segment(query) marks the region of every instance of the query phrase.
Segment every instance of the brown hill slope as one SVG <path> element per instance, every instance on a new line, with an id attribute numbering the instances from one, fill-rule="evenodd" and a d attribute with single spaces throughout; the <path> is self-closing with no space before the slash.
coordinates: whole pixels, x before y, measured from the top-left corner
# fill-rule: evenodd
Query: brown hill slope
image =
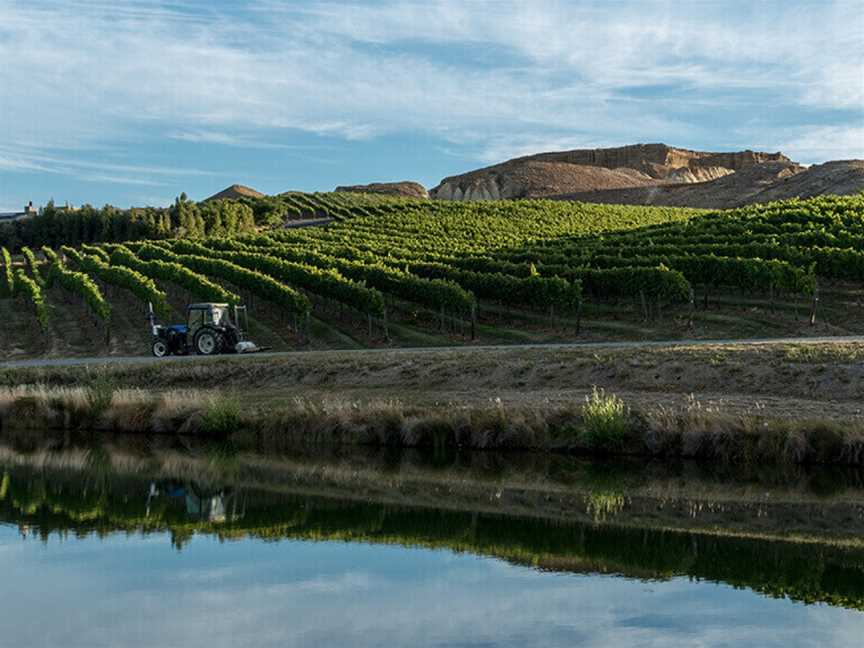
<path id="1" fill-rule="evenodd" d="M 429 195 L 425 187 L 419 183 L 411 181 L 403 181 L 399 182 L 373 183 L 363 185 L 345 186 L 337 186 L 335 192 L 344 192 L 365 193 L 398 196 L 426 199 Z"/>
<path id="2" fill-rule="evenodd" d="M 253 198 L 259 198 L 265 196 L 265 194 L 246 186 L 238 184 L 233 184 L 225 189 L 205 199 L 205 201 L 218 200 L 222 199 L 235 200 L 246 197 Z"/>
<path id="3" fill-rule="evenodd" d="M 555 198 L 597 203 L 651 205 L 714 208 L 731 208 L 753 203 L 767 202 L 798 197 L 806 198 L 824 194 L 846 195 L 864 191 L 864 159 L 831 162 L 806 168 L 791 162 L 765 162 L 708 182 L 601 190 L 563 194 Z"/>
<path id="4" fill-rule="evenodd" d="M 726 153 L 702 152 L 672 147 L 662 144 L 638 144 L 624 147 L 545 153 L 519 158 L 457 176 L 447 177 L 429 193 L 432 198 L 466 200 L 481 199 L 549 197 L 571 193 L 710 181 L 768 162 L 793 163 L 781 153 L 768 153 L 749 151 Z"/>

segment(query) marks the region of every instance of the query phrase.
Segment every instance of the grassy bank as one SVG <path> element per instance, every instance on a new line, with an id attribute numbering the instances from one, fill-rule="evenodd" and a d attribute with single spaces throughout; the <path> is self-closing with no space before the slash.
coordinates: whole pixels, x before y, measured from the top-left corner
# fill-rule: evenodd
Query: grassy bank
<path id="1" fill-rule="evenodd" d="M 374 446 L 528 450 L 603 455 L 627 455 L 708 460 L 734 464 L 787 463 L 864 464 L 864 428 L 856 422 L 773 418 L 753 413 L 730 413 L 706 407 L 693 398 L 682 407 L 652 406 L 632 407 L 617 396 L 596 387 L 583 401 L 532 403 L 510 403 L 497 399 L 481 403 L 410 404 L 397 399 L 295 398 L 276 407 L 245 409 L 238 397 L 211 391 L 180 390 L 161 392 L 138 389 L 117 389 L 104 377 L 86 387 L 19 386 L 0 391 L 0 425 L 6 430 L 92 430 L 131 433 L 172 433 L 224 438 L 258 449 L 281 449 L 314 445 L 370 445 Z"/>
<path id="2" fill-rule="evenodd" d="M 482 399 L 511 392 L 558 392 L 576 389 L 589 390 L 593 384 L 618 393 L 747 395 L 756 398 L 804 399 L 822 402 L 858 404 L 864 395 L 864 345 L 847 342 L 746 345 L 732 343 L 701 346 L 584 347 L 512 347 L 335 352 L 308 352 L 270 356 L 187 358 L 172 362 L 94 362 L 81 366 L 0 366 L 0 386 L 39 384 L 55 386 L 78 386 L 105 377 L 119 388 L 269 390 L 293 396 L 315 390 L 337 393 L 360 390 L 379 390 L 393 396 L 406 392 L 429 392 L 436 401 L 441 393 L 480 394 Z M 791 408 L 783 406 L 782 411 L 788 415 Z"/>

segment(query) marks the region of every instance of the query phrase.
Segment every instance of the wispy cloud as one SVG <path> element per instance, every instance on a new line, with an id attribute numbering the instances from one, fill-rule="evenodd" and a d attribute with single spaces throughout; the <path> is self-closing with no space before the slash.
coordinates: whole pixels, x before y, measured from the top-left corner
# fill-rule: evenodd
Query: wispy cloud
<path id="1" fill-rule="evenodd" d="M 849 156 L 864 156 L 860 142 L 852 139 L 840 147 L 809 142 L 827 130 L 856 134 L 864 122 L 864 15 L 859 2 L 759 2 L 691 3 L 684 12 L 678 3 L 513 2 L 387 1 L 374 3 L 257 1 L 219 4 L 210 2 L 7 0 L 0 7 L 0 149 L 0 169 L 80 173 L 75 152 L 129 146 L 130 168 L 135 154 L 130 143 L 162 137 L 169 141 L 277 151 L 297 149 L 297 133 L 361 143 L 396 134 L 419 133 L 471 159 L 489 162 L 540 148 L 655 141 L 722 148 L 762 141 L 773 151 L 790 142 L 816 162 L 845 149 Z M 153 183 L 181 172 L 116 168 L 106 163 L 103 175 Z M 62 164 L 35 155 L 64 150 Z M 750 125 L 746 119 L 755 113 L 767 117 Z"/>
<path id="2" fill-rule="evenodd" d="M 51 155 L 26 150 L 22 152 L 0 146 L 0 169 L 12 172 L 22 172 L 37 171 L 75 177 L 83 181 L 152 186 L 165 186 L 164 178 L 171 177 L 210 176 L 219 175 L 211 171 L 183 167 L 139 165 L 122 163 L 90 161 L 69 156 Z M 161 177 L 162 181 L 152 178 L 152 176 Z"/>

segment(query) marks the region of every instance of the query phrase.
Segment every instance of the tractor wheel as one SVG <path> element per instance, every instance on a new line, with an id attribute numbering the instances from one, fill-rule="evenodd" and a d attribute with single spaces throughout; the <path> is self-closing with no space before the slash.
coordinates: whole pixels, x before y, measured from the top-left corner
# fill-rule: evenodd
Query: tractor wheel
<path id="1" fill-rule="evenodd" d="M 167 345 L 165 341 L 161 339 L 155 339 L 153 343 L 151 348 L 153 356 L 160 358 L 165 357 L 169 354 L 169 350 Z"/>
<path id="2" fill-rule="evenodd" d="M 221 336 L 215 331 L 211 329 L 202 329 L 195 335 L 194 342 L 194 350 L 200 355 L 211 355 L 218 354 L 221 349 Z"/>

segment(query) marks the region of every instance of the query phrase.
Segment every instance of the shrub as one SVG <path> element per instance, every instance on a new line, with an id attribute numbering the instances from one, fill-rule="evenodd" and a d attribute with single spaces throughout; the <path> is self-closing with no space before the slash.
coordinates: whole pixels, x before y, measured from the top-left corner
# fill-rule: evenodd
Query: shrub
<path id="1" fill-rule="evenodd" d="M 595 386 L 590 396 L 586 396 L 586 401 L 582 409 L 582 427 L 581 440 L 588 448 L 607 451 L 621 450 L 631 428 L 630 411 L 621 399 L 613 394 L 606 394 L 605 390 L 599 389 Z"/>
<path id="2" fill-rule="evenodd" d="M 232 434 L 241 426 L 241 404 L 237 398 L 231 397 L 219 396 L 212 401 L 202 415 L 200 427 L 201 432 L 208 435 L 225 436 Z"/>
<path id="3" fill-rule="evenodd" d="M 88 387 L 86 391 L 86 401 L 93 419 L 98 419 L 111 405 L 114 397 L 115 387 L 113 383 L 109 377 L 103 375 L 96 378 Z"/>

